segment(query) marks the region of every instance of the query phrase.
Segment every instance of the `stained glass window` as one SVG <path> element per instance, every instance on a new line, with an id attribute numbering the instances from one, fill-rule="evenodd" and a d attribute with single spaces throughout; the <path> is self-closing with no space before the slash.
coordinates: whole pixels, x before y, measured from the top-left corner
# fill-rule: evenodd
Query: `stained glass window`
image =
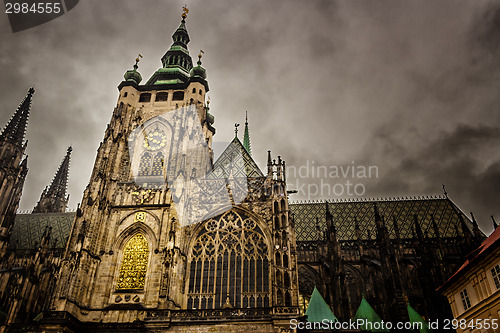
<path id="1" fill-rule="evenodd" d="M 119 272 L 117 288 L 119 290 L 135 290 L 144 288 L 144 287 L 149 255 L 149 244 L 145 237 L 141 234 L 135 234 L 126 244 L 123 250 L 123 256 Z"/>
<path id="2" fill-rule="evenodd" d="M 262 231 L 254 220 L 244 215 L 233 211 L 229 211 L 220 216 L 207 221 L 202 231 L 198 234 L 190 256 L 189 264 L 188 297 L 187 308 L 192 309 L 204 309 L 221 308 L 226 306 L 239 307 L 270 307 L 269 278 L 270 280 L 269 267 L 268 246 Z"/>

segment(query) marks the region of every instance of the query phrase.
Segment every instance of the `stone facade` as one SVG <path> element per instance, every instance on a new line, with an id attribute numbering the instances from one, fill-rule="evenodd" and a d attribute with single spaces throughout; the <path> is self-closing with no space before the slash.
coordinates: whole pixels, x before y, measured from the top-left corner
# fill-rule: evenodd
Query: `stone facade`
<path id="1" fill-rule="evenodd" d="M 290 332 L 290 319 L 297 319 L 315 285 L 341 321 L 352 318 L 364 294 L 384 320 L 404 320 L 406 300 L 428 318 L 449 317 L 449 309 L 435 290 L 483 237 L 474 220 L 470 220 L 447 198 L 295 204 L 289 203 L 284 162 L 268 153 L 267 170 L 263 174 L 251 156 L 247 121 L 243 143 L 236 136 L 217 161 L 213 162 L 212 139 L 216 129 L 206 96 L 209 89 L 200 55 L 195 67 L 187 48 L 190 39 L 185 24 L 186 12 L 173 35 L 173 44 L 162 58 L 162 65 L 143 86 L 138 67 L 139 57 L 118 86 L 119 96 L 98 151 L 90 180 L 76 214 L 61 214 L 67 205 L 66 188 L 70 149 L 51 186 L 42 195 L 34 214 L 18 217 L 14 233 L 12 227 L 27 168 L 22 156 L 25 146 L 22 142 L 32 90 L 3 133 L 23 133 L 19 142 L 19 134 L 2 134 L 1 148 L 0 229 L 0 304 L 4 317 L 2 329 L 14 331 L 53 332 L 167 331 L 176 332 Z M 50 224 L 39 238 L 29 236 L 30 242 L 23 242 L 23 232 L 37 229 L 43 219 Z"/>

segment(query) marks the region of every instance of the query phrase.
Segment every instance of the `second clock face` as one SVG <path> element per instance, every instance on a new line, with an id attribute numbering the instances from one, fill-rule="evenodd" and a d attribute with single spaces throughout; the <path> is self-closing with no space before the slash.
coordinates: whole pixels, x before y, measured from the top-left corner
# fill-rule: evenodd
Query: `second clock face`
<path id="1" fill-rule="evenodd" d="M 155 151 L 161 149 L 165 147 L 167 142 L 167 139 L 164 133 L 160 131 L 156 130 L 147 134 L 147 135 L 144 139 L 144 147 L 148 150 Z"/>

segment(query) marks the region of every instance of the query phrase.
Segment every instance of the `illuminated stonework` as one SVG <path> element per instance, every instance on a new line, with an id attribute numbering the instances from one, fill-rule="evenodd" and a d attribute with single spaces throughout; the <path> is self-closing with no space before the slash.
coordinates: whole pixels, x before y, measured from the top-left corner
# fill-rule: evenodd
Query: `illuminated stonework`
<path id="1" fill-rule="evenodd" d="M 240 307 L 244 308 L 269 307 L 271 302 L 270 295 L 269 249 L 262 230 L 253 219 L 234 211 L 229 211 L 218 217 L 208 220 L 198 235 L 190 256 L 190 270 L 188 292 L 188 309 L 215 309 L 227 307 Z"/>
<path id="2" fill-rule="evenodd" d="M 149 245 L 145 237 L 141 234 L 135 234 L 127 243 L 123 251 L 123 256 L 120 268 L 117 287 L 118 290 L 144 289 L 144 286 L 149 254 Z"/>

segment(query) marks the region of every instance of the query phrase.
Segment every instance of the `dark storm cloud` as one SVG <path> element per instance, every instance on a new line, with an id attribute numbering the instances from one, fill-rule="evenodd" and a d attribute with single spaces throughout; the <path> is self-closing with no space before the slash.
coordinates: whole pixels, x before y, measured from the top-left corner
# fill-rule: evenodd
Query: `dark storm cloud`
<path id="1" fill-rule="evenodd" d="M 489 215 L 500 215 L 500 208 L 498 204 L 500 197 L 498 189 L 500 185 L 500 159 L 495 150 L 500 144 L 500 127 L 459 125 L 454 131 L 441 133 L 438 138 L 427 145 L 419 148 L 417 152 L 410 155 L 401 152 L 397 164 L 385 171 L 373 188 L 376 193 L 391 193 L 395 195 L 422 194 L 437 193 L 442 183 L 446 184 L 446 188 L 450 197 L 468 214 L 467 208 L 474 210 L 479 217 L 485 230 L 489 230 L 491 226 Z M 387 137 L 382 135 L 376 138 L 377 144 L 383 145 L 387 150 L 392 150 L 393 142 Z"/>
<path id="2" fill-rule="evenodd" d="M 248 2 L 220 1 L 190 1 L 187 26 L 191 39 L 189 49 L 193 58 L 204 49 L 203 66 L 207 69 L 212 111 L 216 118 L 217 141 L 226 142 L 232 139 L 234 122 L 242 123 L 248 109 L 254 157 L 261 167 L 265 164 L 267 149 L 283 156 L 289 166 L 300 166 L 308 160 L 324 165 L 352 163 L 378 165 L 381 177 L 368 184 L 367 196 L 420 195 L 439 193 L 441 183 L 447 183 L 451 197 L 466 211 L 473 210 L 489 230 L 488 216 L 497 212 L 498 144 L 497 130 L 500 126 L 500 71 L 498 57 L 500 50 L 500 1 L 267 1 L 259 0 Z M 3 102 L 0 112 L 0 123 L 5 124 L 29 87 L 34 84 L 37 89 L 27 134 L 30 169 L 20 208 L 31 210 L 43 188 L 50 182 L 70 143 L 74 148 L 70 174 L 70 207 L 75 208 L 88 181 L 98 145 L 117 99 L 116 87 L 139 52 L 144 56 L 138 67 L 145 81 L 160 65 L 160 59 L 171 44 L 171 35 L 179 24 L 182 2 L 143 1 L 82 1 L 69 13 L 44 25 L 15 34 L 11 34 L 6 17 L 0 17 L 0 66 L 4 80 L 0 81 Z"/>

